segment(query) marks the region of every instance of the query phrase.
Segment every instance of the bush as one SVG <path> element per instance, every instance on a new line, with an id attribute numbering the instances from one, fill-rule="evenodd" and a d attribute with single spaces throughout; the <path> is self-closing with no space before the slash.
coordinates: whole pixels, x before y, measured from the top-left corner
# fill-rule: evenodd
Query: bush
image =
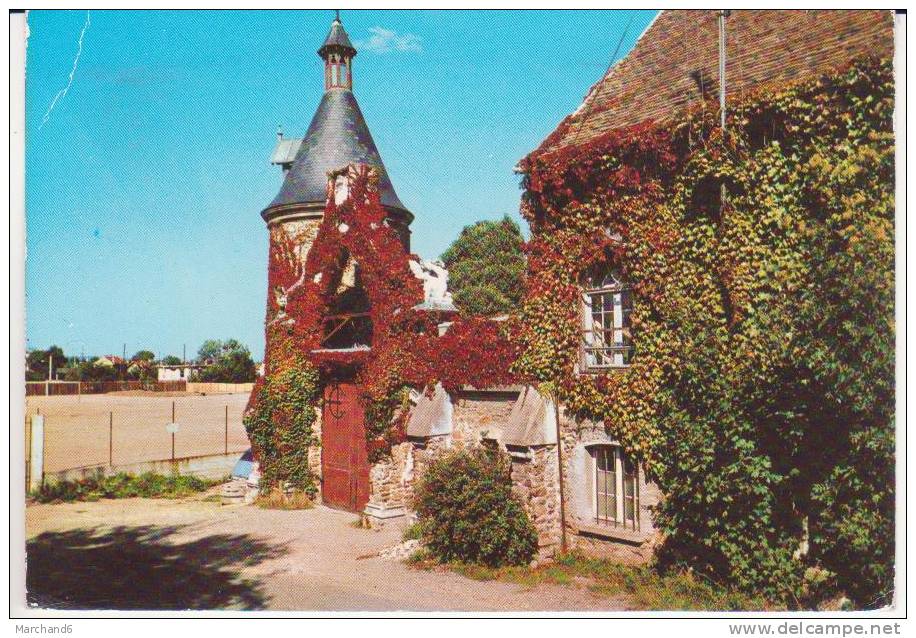
<path id="1" fill-rule="evenodd" d="M 148 472 L 138 476 L 123 472 L 109 477 L 100 473 L 94 476 L 81 479 L 44 483 L 40 489 L 33 492 L 32 496 L 40 503 L 47 503 L 81 501 L 92 501 L 104 498 L 112 499 L 137 497 L 152 498 L 179 498 L 207 490 L 211 487 L 222 482 L 221 480 L 207 480 L 193 476 L 171 475 L 167 476 Z"/>
<path id="2" fill-rule="evenodd" d="M 414 506 L 418 514 L 422 539 L 432 556 L 443 562 L 477 563 L 493 567 L 528 564 L 537 550 L 537 534 L 520 501 L 512 494 L 508 459 L 500 452 L 484 449 L 470 451 L 453 451 L 433 461 L 417 484 Z"/>

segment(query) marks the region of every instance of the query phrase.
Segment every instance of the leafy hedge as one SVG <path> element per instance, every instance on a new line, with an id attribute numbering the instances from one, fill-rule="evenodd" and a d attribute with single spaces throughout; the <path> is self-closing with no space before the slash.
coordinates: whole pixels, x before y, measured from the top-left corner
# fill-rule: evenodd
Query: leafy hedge
<path id="1" fill-rule="evenodd" d="M 507 565 L 523 565 L 529 563 L 537 549 L 537 534 L 521 503 L 513 494 L 508 458 L 497 451 L 479 448 L 469 451 L 459 450 L 450 452 L 432 461 L 416 486 L 414 507 L 418 515 L 420 534 L 426 547 L 432 555 L 442 562 L 476 563 L 492 567 Z"/>
<path id="2" fill-rule="evenodd" d="M 573 412 L 600 421 L 640 460 L 665 494 L 655 519 L 666 535 L 661 561 L 688 565 L 714 578 L 795 606 L 811 605 L 817 579 L 850 594 L 859 606 L 887 605 L 893 595 L 894 501 L 894 83 L 890 61 L 861 60 L 830 76 L 750 97 L 731 106 L 724 138 L 713 106 L 664 127 L 648 124 L 610 133 L 588 144 L 526 159 L 524 214 L 531 224 L 529 294 L 513 332 L 522 352 L 515 367 L 519 374 L 558 386 L 561 400 Z M 614 266 L 633 286 L 632 330 L 635 354 L 627 371 L 586 377 L 574 374 L 578 337 L 576 300 L 587 273 Z"/>
<path id="3" fill-rule="evenodd" d="M 202 479 L 194 476 L 176 475 L 163 475 L 150 472 L 137 475 L 122 472 L 111 476 L 98 475 L 76 480 L 46 482 L 31 495 L 40 503 L 47 503 L 81 501 L 94 501 L 104 498 L 108 499 L 137 497 L 152 498 L 179 498 L 207 490 L 223 481 Z"/>

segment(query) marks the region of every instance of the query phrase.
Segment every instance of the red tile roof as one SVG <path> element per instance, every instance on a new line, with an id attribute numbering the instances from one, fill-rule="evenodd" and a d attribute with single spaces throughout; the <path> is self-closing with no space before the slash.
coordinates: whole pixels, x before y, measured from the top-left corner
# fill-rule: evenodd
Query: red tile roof
<path id="1" fill-rule="evenodd" d="M 661 12 L 638 40 L 633 50 L 592 87 L 581 106 L 558 127 L 534 153 L 539 153 L 586 142 L 606 132 L 649 121 L 662 122 L 708 99 L 718 97 L 718 12 L 714 10 L 672 10 Z M 733 10 L 726 21 L 726 91 L 729 98 L 772 85 L 787 85 L 842 66 L 855 57 L 870 55 L 891 58 L 894 50 L 894 21 L 892 12 L 885 10 Z"/>

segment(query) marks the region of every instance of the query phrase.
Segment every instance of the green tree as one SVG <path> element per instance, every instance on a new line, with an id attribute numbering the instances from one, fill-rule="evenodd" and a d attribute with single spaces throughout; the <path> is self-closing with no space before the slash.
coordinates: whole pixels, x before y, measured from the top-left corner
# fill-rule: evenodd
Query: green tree
<path id="1" fill-rule="evenodd" d="M 58 369 L 65 367 L 67 360 L 63 350 L 59 346 L 53 345 L 45 350 L 33 350 L 28 353 L 26 359 L 26 379 L 29 381 L 42 381 L 48 379 L 49 369 L 49 359 L 51 359 L 51 378 L 53 379 Z"/>
<path id="2" fill-rule="evenodd" d="M 253 382 L 257 374 L 256 366 L 247 347 L 235 339 L 228 339 L 224 341 L 216 340 L 207 340 L 198 351 L 198 360 L 208 366 L 201 372 L 200 377 L 202 381 L 233 383 Z"/>
<path id="3" fill-rule="evenodd" d="M 161 361 L 161 365 L 174 366 L 179 365 L 183 363 L 179 357 L 172 355 L 168 355 L 163 357 Z"/>
<path id="4" fill-rule="evenodd" d="M 516 308 L 523 297 L 526 263 L 523 251 L 524 241 L 518 225 L 507 216 L 499 221 L 484 220 L 465 227 L 460 235 L 442 255 L 441 259 L 449 272 L 449 287 L 456 305 L 463 314 L 488 316 L 509 312 Z"/>
<path id="5" fill-rule="evenodd" d="M 155 355 L 152 351 L 146 350 L 141 350 L 134 354 L 131 360 L 134 361 L 142 361 L 151 362 L 155 360 Z"/>

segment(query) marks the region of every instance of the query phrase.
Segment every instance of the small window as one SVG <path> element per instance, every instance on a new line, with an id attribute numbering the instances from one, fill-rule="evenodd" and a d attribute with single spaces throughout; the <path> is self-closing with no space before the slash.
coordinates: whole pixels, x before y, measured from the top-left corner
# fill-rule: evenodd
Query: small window
<path id="1" fill-rule="evenodd" d="M 619 446 L 601 445 L 590 448 L 594 480 L 593 505 L 594 516 L 597 524 L 629 528 L 635 530 L 639 530 L 639 496 L 638 467 L 629 458 Z"/>
<path id="2" fill-rule="evenodd" d="M 629 366 L 632 350 L 630 323 L 630 316 L 632 309 L 632 297 L 630 289 L 615 274 L 611 273 L 595 284 L 587 287 L 583 294 L 582 309 L 582 338 L 581 355 L 583 371 L 594 372 L 606 369 Z"/>

